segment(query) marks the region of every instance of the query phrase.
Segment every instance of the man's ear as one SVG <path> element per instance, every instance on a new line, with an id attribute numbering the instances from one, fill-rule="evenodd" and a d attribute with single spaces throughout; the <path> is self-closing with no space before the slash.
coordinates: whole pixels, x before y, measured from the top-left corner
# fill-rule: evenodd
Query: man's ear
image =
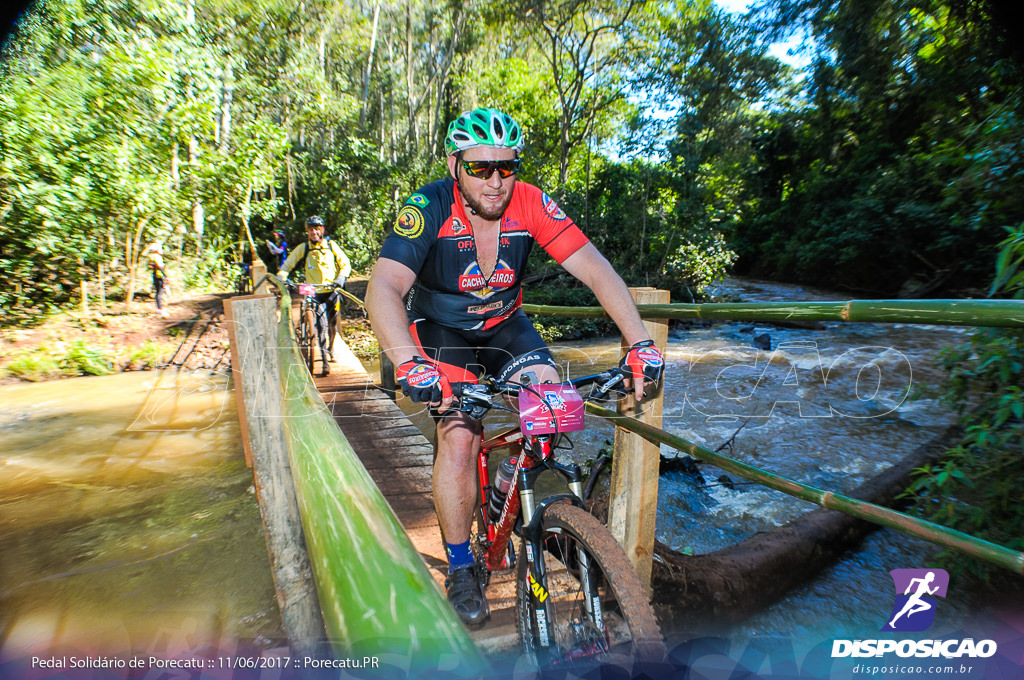
<path id="1" fill-rule="evenodd" d="M 458 177 L 457 172 L 457 154 L 447 156 L 447 163 L 449 171 L 450 176 L 457 181 Z"/>

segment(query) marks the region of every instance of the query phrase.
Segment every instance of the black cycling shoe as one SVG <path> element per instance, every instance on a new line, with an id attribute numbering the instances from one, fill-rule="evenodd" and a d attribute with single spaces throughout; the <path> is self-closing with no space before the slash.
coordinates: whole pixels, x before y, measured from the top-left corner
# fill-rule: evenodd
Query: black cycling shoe
<path id="1" fill-rule="evenodd" d="M 484 623 L 489 618 L 489 607 L 482 590 L 475 566 L 472 565 L 458 568 L 446 578 L 447 598 L 450 603 L 462 621 L 467 625 L 476 626 Z"/>

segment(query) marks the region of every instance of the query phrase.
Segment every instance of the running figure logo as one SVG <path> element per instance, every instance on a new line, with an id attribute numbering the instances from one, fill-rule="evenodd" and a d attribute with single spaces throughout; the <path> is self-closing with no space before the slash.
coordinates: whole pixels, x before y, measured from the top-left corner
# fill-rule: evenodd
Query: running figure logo
<path id="1" fill-rule="evenodd" d="M 950 577 L 944 569 L 897 569 L 889 572 L 893 579 L 896 592 L 895 604 L 889 621 L 882 631 L 901 631 L 908 632 L 925 630 L 933 624 L 937 602 L 932 596 L 945 598 Z"/>

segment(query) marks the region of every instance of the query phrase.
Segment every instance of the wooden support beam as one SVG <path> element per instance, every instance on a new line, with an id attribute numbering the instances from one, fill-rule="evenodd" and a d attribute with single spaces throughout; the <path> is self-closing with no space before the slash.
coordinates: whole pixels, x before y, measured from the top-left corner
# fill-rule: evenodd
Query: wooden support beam
<path id="1" fill-rule="evenodd" d="M 659 479 L 660 447 L 624 429 L 616 428 L 609 505 L 609 529 L 626 551 L 642 582 L 650 593 Z M 638 404 L 632 395 L 621 399 L 618 410 L 620 414 L 636 418 L 655 427 L 661 427 L 663 404 L 663 382 L 654 387 L 649 387 L 644 401 Z M 636 304 L 667 304 L 671 298 L 668 291 L 649 288 L 630 288 Z M 645 319 L 644 323 L 658 348 L 664 353 L 668 335 L 668 319 Z M 628 348 L 623 339 L 622 347 L 625 352 Z"/>
<path id="2" fill-rule="evenodd" d="M 252 456 L 255 486 L 263 520 L 278 601 L 292 654 L 314 657 L 322 651 L 326 635 L 315 584 L 305 543 L 296 493 L 292 479 L 284 420 L 277 343 L 277 301 L 273 296 L 232 298 L 228 301 L 231 335 L 232 365 L 236 386 L 242 397 L 239 413 Z"/>

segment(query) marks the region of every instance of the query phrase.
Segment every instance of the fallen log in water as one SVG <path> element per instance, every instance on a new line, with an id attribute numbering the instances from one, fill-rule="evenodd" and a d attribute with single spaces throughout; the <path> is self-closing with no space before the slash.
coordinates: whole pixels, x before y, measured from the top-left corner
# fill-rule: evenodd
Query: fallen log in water
<path id="1" fill-rule="evenodd" d="M 680 630 L 699 622 L 724 623 L 738 621 L 762 610 L 778 600 L 794 587 L 806 583 L 879 526 L 832 510 L 816 509 L 774 530 L 760 533 L 733 546 L 702 555 L 685 555 L 661 543 L 656 544 L 653 578 L 654 602 L 661 603 L 659 614 L 667 628 Z M 849 496 L 892 508 L 895 498 L 909 486 L 911 473 L 914 469 L 935 461 L 961 438 L 963 430 L 953 425 L 931 441 L 919 447 L 882 473 L 853 490 Z"/>
<path id="2" fill-rule="evenodd" d="M 759 533 L 740 543 L 704 555 L 685 555 L 660 542 L 656 542 L 652 577 L 653 603 L 664 628 L 678 632 L 694 630 L 696 626 L 719 625 L 744 619 L 770 606 L 793 588 L 813 579 L 820 570 L 832 564 L 879 525 L 833 510 L 817 509 L 773 530 Z M 962 437 L 962 428 L 951 426 L 928 443 L 922 445 L 882 473 L 850 492 L 850 497 L 893 508 L 895 498 L 909 486 L 911 471 L 935 461 Z M 607 498 L 591 501 L 591 511 L 600 518 L 607 514 Z"/>

